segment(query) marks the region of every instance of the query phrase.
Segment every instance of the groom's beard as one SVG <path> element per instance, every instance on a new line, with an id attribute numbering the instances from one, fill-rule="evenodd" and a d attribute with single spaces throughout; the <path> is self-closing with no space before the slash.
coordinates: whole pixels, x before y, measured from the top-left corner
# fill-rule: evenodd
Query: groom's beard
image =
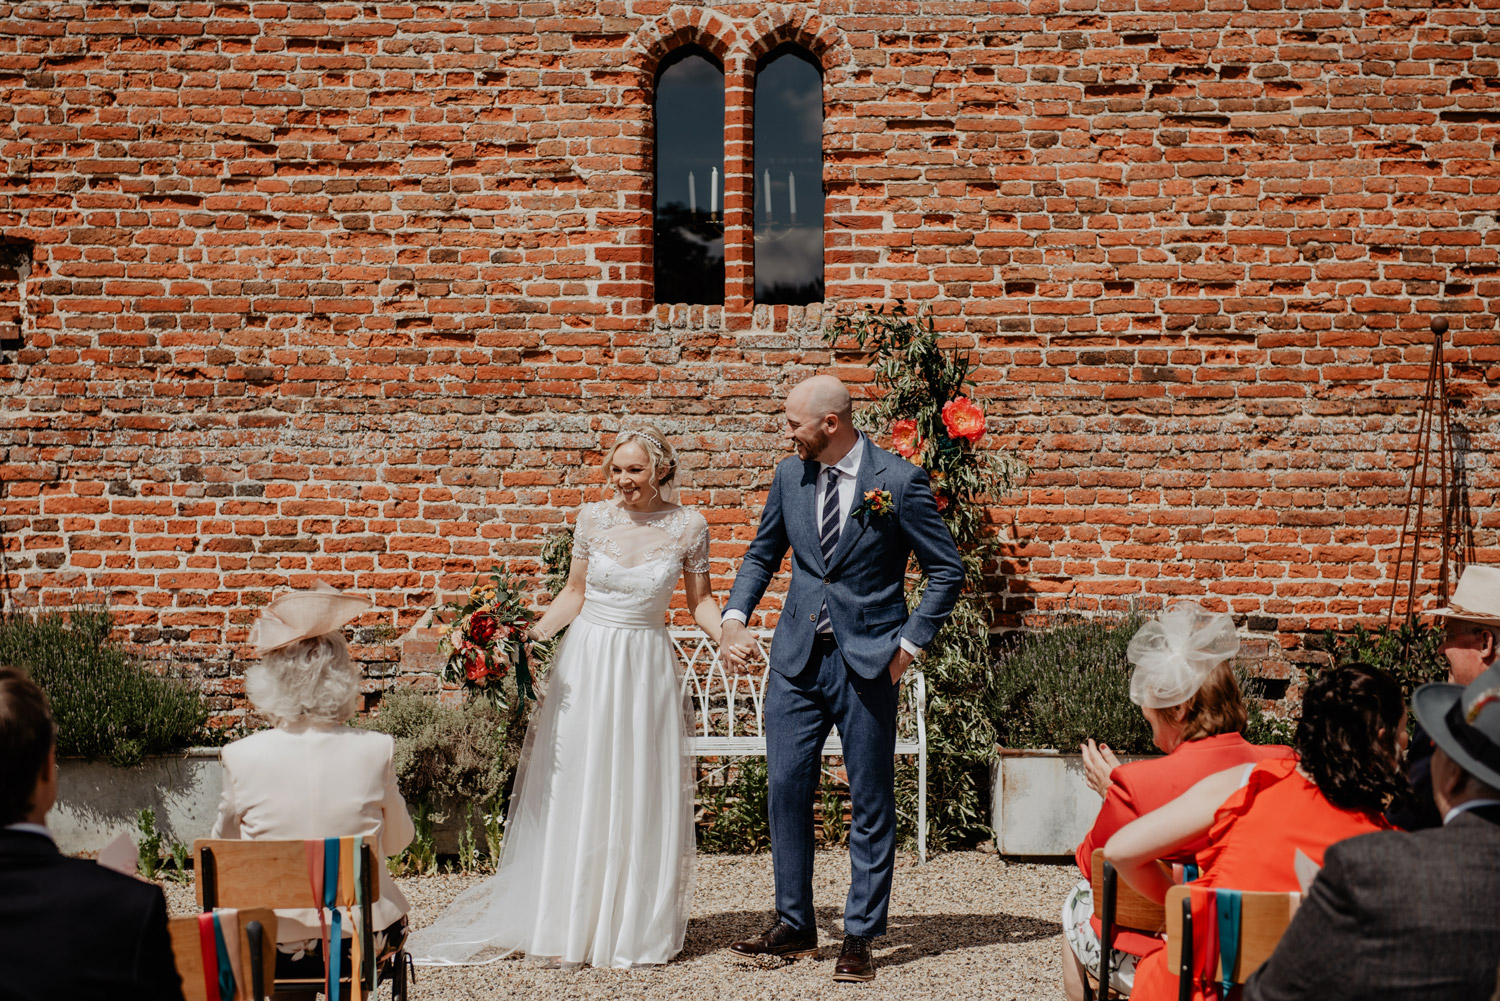
<path id="1" fill-rule="evenodd" d="M 794 439 L 796 452 L 801 460 L 808 461 L 815 459 L 826 451 L 832 436 L 825 431 L 819 430 L 811 442 L 805 442 L 801 439 Z"/>

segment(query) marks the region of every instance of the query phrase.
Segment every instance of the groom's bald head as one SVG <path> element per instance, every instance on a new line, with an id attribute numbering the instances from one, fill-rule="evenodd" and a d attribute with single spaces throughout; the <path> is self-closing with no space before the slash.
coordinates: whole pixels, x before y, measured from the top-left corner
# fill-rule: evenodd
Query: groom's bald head
<path id="1" fill-rule="evenodd" d="M 788 397 L 787 406 L 789 410 L 795 405 L 813 419 L 820 419 L 829 415 L 836 416 L 846 423 L 852 423 L 852 399 L 845 385 L 836 377 L 828 375 L 817 375 L 806 380 L 794 387 Z"/>
<path id="2" fill-rule="evenodd" d="M 789 394 L 786 403 L 787 433 L 801 458 L 832 463 L 843 457 L 859 438 L 852 417 L 852 401 L 849 391 L 838 378 L 828 375 L 816 375 L 795 386 Z"/>

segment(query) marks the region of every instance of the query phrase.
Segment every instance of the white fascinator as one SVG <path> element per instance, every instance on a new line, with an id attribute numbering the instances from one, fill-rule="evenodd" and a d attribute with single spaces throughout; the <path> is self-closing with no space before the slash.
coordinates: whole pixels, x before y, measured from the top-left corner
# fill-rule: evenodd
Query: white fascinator
<path id="1" fill-rule="evenodd" d="M 318 579 L 312 589 L 289 592 L 273 599 L 261 613 L 251 628 L 248 642 L 262 655 L 302 639 L 334 632 L 373 606 L 373 602 L 361 596 L 341 592 Z"/>
<path id="2" fill-rule="evenodd" d="M 1179 705 L 1193 696 L 1216 667 L 1236 654 L 1240 646 L 1231 615 L 1211 612 L 1195 602 L 1180 602 L 1158 618 L 1141 627 L 1128 644 L 1126 657 L 1135 668 L 1130 680 L 1130 698 L 1139 706 L 1158 709 Z"/>

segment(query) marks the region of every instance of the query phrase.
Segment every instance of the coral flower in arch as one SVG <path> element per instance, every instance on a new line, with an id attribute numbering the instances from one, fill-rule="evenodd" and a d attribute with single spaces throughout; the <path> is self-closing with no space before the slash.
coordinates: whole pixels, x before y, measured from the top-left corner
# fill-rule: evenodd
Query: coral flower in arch
<path id="1" fill-rule="evenodd" d="M 896 452 L 904 458 L 910 459 L 922 450 L 925 443 L 919 436 L 916 421 L 912 419 L 903 419 L 894 423 L 891 430 L 893 446 Z"/>
<path id="2" fill-rule="evenodd" d="M 948 434 L 955 439 L 961 438 L 966 439 L 972 444 L 985 434 L 985 414 L 966 397 L 958 397 L 944 405 L 942 409 L 942 418 Z"/>

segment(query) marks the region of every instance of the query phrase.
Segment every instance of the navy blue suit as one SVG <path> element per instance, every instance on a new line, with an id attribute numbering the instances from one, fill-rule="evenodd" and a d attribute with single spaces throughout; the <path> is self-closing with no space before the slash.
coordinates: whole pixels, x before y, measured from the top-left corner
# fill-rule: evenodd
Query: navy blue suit
<path id="1" fill-rule="evenodd" d="M 46 835 L 0 828 L 0 998 L 4 1001 L 123 1001 L 182 1001 L 183 990 L 172 953 L 164 893 L 159 887 L 87 861 L 64 857 Z"/>
<path id="2" fill-rule="evenodd" d="M 831 558 L 825 561 L 819 538 L 817 487 L 821 463 L 791 457 L 778 464 L 757 534 L 742 563 L 726 607 L 750 616 L 790 547 L 793 565 L 792 579 L 771 648 L 765 707 L 772 843 L 778 918 L 799 931 L 812 930 L 813 801 L 821 768 L 821 749 L 834 725 L 839 729 L 851 791 L 851 884 L 845 908 L 845 933 L 866 936 L 884 935 L 895 852 L 894 756 L 897 692 L 886 673 L 903 637 L 921 649 L 930 644 L 949 614 L 964 584 L 963 565 L 953 540 L 938 511 L 926 472 L 862 438 L 855 447 L 864 449 L 856 479 L 855 509 L 871 489 L 889 491 L 895 510 L 882 515 L 863 510 L 847 519 Z M 919 606 L 908 614 L 905 596 L 906 568 L 913 553 L 929 579 Z M 825 601 L 837 647 L 815 647 L 815 626 Z"/>

